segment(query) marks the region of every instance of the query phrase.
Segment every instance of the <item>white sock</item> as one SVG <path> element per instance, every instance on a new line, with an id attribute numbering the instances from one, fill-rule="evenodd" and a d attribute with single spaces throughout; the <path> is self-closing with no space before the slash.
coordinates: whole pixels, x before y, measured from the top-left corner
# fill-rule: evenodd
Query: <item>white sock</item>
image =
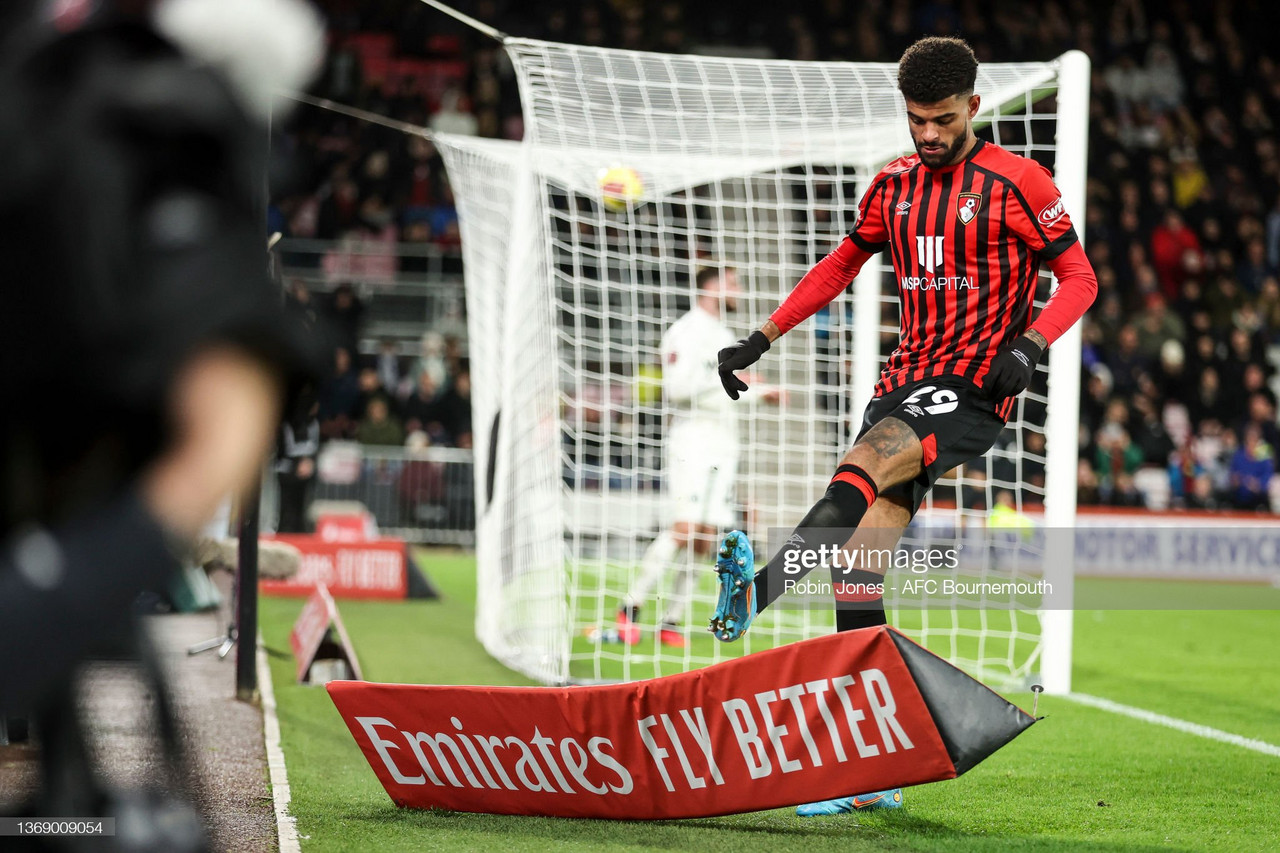
<path id="1" fill-rule="evenodd" d="M 640 577 L 624 599 L 624 607 L 639 607 L 655 587 L 681 549 L 671 532 L 664 530 L 651 544 L 642 557 Z"/>

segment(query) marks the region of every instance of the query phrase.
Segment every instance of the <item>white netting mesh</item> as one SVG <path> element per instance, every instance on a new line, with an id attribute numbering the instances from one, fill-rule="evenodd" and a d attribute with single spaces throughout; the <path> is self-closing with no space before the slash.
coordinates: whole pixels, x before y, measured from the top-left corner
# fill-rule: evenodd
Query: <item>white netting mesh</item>
<path id="1" fill-rule="evenodd" d="M 684 649 L 662 646 L 654 629 L 661 607 L 654 601 L 642 606 L 643 640 L 634 646 L 609 642 L 617 606 L 635 579 L 640 556 L 666 521 L 662 449 L 669 406 L 660 398 L 660 336 L 690 306 L 695 270 L 704 265 L 735 268 L 745 294 L 732 331 L 742 336 L 768 315 L 801 276 L 849 231 L 858 199 L 881 164 L 911 148 L 892 65 L 776 62 L 636 53 L 510 39 L 508 46 L 520 83 L 527 130 L 523 144 L 447 136 L 440 140 L 460 208 L 469 305 L 478 487 L 479 635 L 496 657 L 543 680 L 636 678 L 670 673 L 832 630 L 831 609 L 776 606 L 761 616 L 742 644 L 720 645 L 702 630 L 714 602 L 714 575 L 699 565 Z M 738 500 L 748 532 L 793 526 L 821 494 L 840 454 L 848 447 L 871 389 L 857 351 L 888 354 L 897 338 L 897 296 L 887 258 L 873 260 L 881 286 L 878 342 L 857 339 L 852 297 L 845 297 L 785 337 L 758 366 L 767 380 L 790 390 L 785 406 L 744 405 Z M 963 472 L 940 482 L 907 544 L 984 523 L 997 489 L 1008 489 L 1016 506 L 1044 495 L 1044 385 L 1041 381 L 1020 403 L 1005 444 Z M 1035 608 L 991 609 L 960 600 L 892 612 L 890 622 L 989 682 L 1010 683 L 1034 673 L 1042 638 Z M 979 78 L 984 134 L 1005 147 L 1054 166 L 1056 64 L 984 65 Z M 637 203 L 612 211 L 602 203 L 599 175 L 619 165 L 636 171 L 644 186 Z M 1001 577 L 1039 576 L 1039 558 L 1024 553 L 1018 563 L 1002 560 Z"/>

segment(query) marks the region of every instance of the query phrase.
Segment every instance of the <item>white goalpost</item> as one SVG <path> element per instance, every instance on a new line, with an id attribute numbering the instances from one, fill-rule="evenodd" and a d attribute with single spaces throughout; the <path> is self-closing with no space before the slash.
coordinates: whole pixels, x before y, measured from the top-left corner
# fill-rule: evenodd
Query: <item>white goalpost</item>
<path id="1" fill-rule="evenodd" d="M 662 451 L 671 404 L 662 397 L 659 343 L 664 330 L 689 309 L 699 267 L 734 268 L 743 289 L 740 311 L 728 321 L 739 336 L 759 326 L 805 272 L 849 231 L 860 195 L 883 163 L 911 149 L 893 64 L 770 61 L 640 53 L 509 38 L 503 42 L 517 70 L 526 134 L 522 143 L 437 136 L 457 199 L 463 241 L 472 367 L 477 489 L 478 637 L 498 660 L 545 683 L 631 679 L 673 673 L 834 630 L 832 607 L 779 603 L 761 615 L 742 642 L 721 645 L 704 630 L 716 595 L 711 566 L 697 565 L 683 648 L 661 644 L 655 628 L 669 584 L 641 608 L 642 641 L 619 644 L 609 630 L 646 547 L 669 521 Z M 785 336 L 756 367 L 790 394 L 781 407 L 744 404 L 737 502 L 744 528 L 762 547 L 766 530 L 793 527 L 821 493 L 853 435 L 875 380 L 898 335 L 897 294 L 886 257 L 876 257 L 831 307 Z M 1046 526 L 1067 530 L 1074 521 L 1080 343 L 1078 327 L 1058 341 L 996 447 L 983 459 L 940 480 L 906 541 L 982 530 L 997 502 Z M 991 685 L 1009 688 L 1039 681 L 1056 693 L 1070 690 L 1071 614 L 1022 600 L 887 596 L 891 624 Z M 1073 52 L 1049 63 L 985 64 L 979 69 L 980 133 L 1016 153 L 1037 158 L 1054 172 L 1069 213 L 1083 227 L 1089 79 L 1088 58 Z M 972 576 L 1049 580 L 1055 589 L 1054 607 L 1070 606 L 1071 554 L 1025 542 L 1019 559 L 963 568 Z M 639 175 L 640 191 L 629 203 L 605 205 L 598 177 L 619 166 Z M 1038 300 L 1051 291 L 1045 271 Z"/>

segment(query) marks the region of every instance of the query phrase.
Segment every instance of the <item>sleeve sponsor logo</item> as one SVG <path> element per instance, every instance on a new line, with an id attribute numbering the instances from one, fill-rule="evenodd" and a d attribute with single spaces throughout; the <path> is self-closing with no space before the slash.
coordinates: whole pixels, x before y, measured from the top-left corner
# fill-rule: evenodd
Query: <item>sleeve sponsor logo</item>
<path id="1" fill-rule="evenodd" d="M 1043 209 L 1038 215 L 1038 219 L 1041 224 L 1047 226 L 1053 224 L 1065 215 L 1065 209 L 1062 198 L 1060 197 Z"/>

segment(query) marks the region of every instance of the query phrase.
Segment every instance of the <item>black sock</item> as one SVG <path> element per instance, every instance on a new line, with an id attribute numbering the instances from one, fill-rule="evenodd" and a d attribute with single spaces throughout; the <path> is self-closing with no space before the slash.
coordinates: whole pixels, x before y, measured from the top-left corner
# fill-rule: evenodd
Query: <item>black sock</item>
<path id="1" fill-rule="evenodd" d="M 843 464 L 837 470 L 824 496 L 811 509 L 795 530 L 785 546 L 756 575 L 754 583 L 757 600 L 756 611 L 762 611 L 785 592 L 787 580 L 799 581 L 811 569 L 794 568 L 801 563 L 798 558 L 806 552 L 812 552 L 815 558 L 820 547 L 839 548 L 844 546 L 878 495 L 878 488 L 867 472 L 857 466 Z"/>
<path id="2" fill-rule="evenodd" d="M 836 629 L 840 632 L 887 624 L 883 601 L 884 576 L 860 569 L 845 570 L 833 567 L 831 572 L 836 602 Z"/>

